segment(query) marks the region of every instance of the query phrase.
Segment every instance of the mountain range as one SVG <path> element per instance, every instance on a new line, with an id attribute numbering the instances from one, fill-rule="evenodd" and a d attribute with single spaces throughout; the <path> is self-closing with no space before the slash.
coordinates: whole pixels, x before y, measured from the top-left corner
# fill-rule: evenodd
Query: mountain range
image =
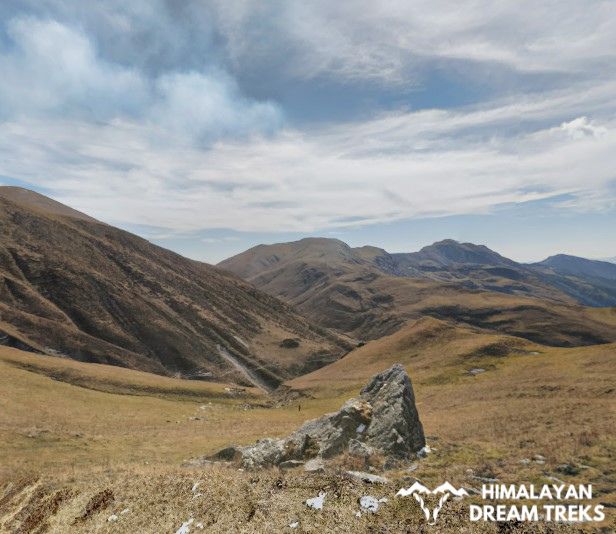
<path id="1" fill-rule="evenodd" d="M 257 246 L 214 266 L 185 258 L 29 190 L 0 186 L 0 344 L 34 352 L 88 362 L 110 364 L 164 375 L 255 385 L 266 390 L 337 361 L 359 344 L 394 333 L 426 317 L 485 335 L 503 335 L 547 345 L 568 347 L 616 342 L 616 264 L 561 255 L 533 264 L 519 264 L 481 245 L 445 240 L 411 253 L 389 253 L 375 246 L 351 247 L 336 239 L 308 238 L 296 242 Z M 496 341 L 489 350 L 497 356 L 505 349 Z"/>
<path id="2" fill-rule="evenodd" d="M 408 321 L 426 315 L 510 334 L 548 345 L 569 346 L 615 341 L 616 312 L 608 307 L 616 305 L 616 264 L 565 256 L 556 256 L 535 264 L 521 264 L 500 255 L 484 246 L 447 240 L 435 243 L 416 252 L 391 254 L 380 248 L 369 246 L 352 248 L 338 239 L 309 238 L 294 242 L 256 246 L 217 265 L 239 275 L 259 288 L 288 302 L 312 321 L 360 339 L 374 339 L 394 332 Z"/>
<path id="3" fill-rule="evenodd" d="M 34 192 L 14 187 L 0 187 L 0 344 L 90 362 L 111 364 L 162 374 L 258 385 L 266 389 L 274 387 L 283 380 L 317 368 L 338 358 L 352 347 L 343 337 L 312 324 L 280 300 L 260 291 L 229 272 L 184 257 L 154 245 L 141 238 L 103 223 Z"/>

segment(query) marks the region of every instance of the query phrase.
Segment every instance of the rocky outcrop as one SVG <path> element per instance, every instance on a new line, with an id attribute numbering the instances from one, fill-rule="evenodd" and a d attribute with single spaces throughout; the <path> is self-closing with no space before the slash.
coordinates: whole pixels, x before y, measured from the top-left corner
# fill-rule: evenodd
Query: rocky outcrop
<path id="1" fill-rule="evenodd" d="M 412 384 L 404 368 L 398 364 L 375 376 L 357 397 L 349 400 L 338 411 L 307 422 L 285 439 L 263 439 L 250 446 L 225 448 L 215 455 L 213 459 L 240 462 L 246 469 L 277 465 L 294 460 L 308 460 L 312 458 L 329 458 L 345 452 L 359 456 L 366 456 L 376 453 L 401 459 L 411 458 L 426 445 L 423 430 L 416 408 Z"/>

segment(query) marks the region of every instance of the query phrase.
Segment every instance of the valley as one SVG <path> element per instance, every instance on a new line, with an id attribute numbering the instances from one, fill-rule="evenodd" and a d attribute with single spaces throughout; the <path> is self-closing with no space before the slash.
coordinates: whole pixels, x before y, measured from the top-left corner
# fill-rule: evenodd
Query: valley
<path id="1" fill-rule="evenodd" d="M 593 500 L 610 512 L 616 505 L 614 470 L 616 411 L 616 307 L 593 305 L 610 299 L 612 268 L 590 260 L 555 257 L 530 266 L 519 265 L 481 246 L 445 241 L 410 254 L 390 254 L 374 247 L 352 248 L 337 240 L 315 238 L 253 248 L 214 267 L 182 257 L 34 193 L 14 188 L 0 188 L 0 487 L 0 532 L 175 532 L 191 519 L 189 530 L 260 532 L 283 531 L 296 522 L 305 532 L 424 528 L 422 510 L 394 497 L 396 489 L 417 481 L 434 488 L 444 480 L 467 490 L 472 503 L 483 482 L 593 484 Z M 378 453 L 361 458 L 347 451 L 328 459 L 323 470 L 304 471 L 304 462 L 254 470 L 210 458 L 219 451 L 290 435 L 307 421 L 338 410 L 378 373 L 400 363 L 410 377 L 429 452 L 397 463 Z M 440 530 L 455 532 L 467 509 L 455 500 L 443 509 Z M 356 514 L 359 498 L 369 493 L 388 499 L 378 514 Z M 374 486 L 348 476 L 349 469 L 387 477 L 389 484 Z M 321 512 L 309 509 L 304 502 L 326 491 L 328 502 Z M 546 532 L 575 532 L 573 525 L 545 526 Z M 498 525 L 486 524 L 473 531 L 498 532 Z"/>

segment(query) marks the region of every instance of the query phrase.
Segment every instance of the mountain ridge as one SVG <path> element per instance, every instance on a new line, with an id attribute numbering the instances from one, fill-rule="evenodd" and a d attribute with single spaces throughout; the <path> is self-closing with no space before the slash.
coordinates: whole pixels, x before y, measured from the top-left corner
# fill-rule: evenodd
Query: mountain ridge
<path id="1" fill-rule="evenodd" d="M 61 355 L 77 360 L 111 364 L 162 374 L 250 383 L 246 376 L 257 375 L 261 383 L 274 387 L 284 379 L 332 361 L 346 352 L 352 345 L 338 335 L 311 324 L 283 302 L 258 290 L 235 275 L 209 265 L 182 257 L 127 232 L 73 213 L 71 209 L 61 210 L 53 200 L 49 213 L 38 195 L 21 195 L 20 201 L 11 200 L 16 191 L 0 188 L 0 324 L 9 324 L 12 330 L 3 334 L 7 342 L 27 345 L 44 353 Z M 292 349 L 283 347 L 284 339 L 295 339 L 298 346 Z M 37 200 L 33 207 L 24 198 Z"/>
<path id="2" fill-rule="evenodd" d="M 616 286 L 593 284 L 581 279 L 516 263 L 482 246 L 446 240 L 427 247 L 416 253 L 389 253 L 377 247 L 351 247 L 337 240 L 333 242 L 321 238 L 254 247 L 217 265 L 240 275 L 257 287 L 288 302 L 312 321 L 360 339 L 373 339 L 393 333 L 405 323 L 425 315 L 452 320 L 488 329 L 493 328 L 542 343 L 566 346 L 610 342 L 615 335 L 610 331 L 611 315 L 580 304 L 603 304 L 616 302 Z"/>

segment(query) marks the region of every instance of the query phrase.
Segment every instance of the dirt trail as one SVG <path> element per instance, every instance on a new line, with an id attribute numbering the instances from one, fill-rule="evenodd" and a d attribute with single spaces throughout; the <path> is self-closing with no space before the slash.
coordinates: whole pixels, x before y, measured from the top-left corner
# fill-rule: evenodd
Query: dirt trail
<path id="1" fill-rule="evenodd" d="M 226 348 L 220 345 L 216 345 L 220 355 L 237 369 L 253 384 L 268 393 L 272 393 L 273 388 L 270 386 L 252 370 L 246 366 L 239 360 L 234 357 Z"/>

